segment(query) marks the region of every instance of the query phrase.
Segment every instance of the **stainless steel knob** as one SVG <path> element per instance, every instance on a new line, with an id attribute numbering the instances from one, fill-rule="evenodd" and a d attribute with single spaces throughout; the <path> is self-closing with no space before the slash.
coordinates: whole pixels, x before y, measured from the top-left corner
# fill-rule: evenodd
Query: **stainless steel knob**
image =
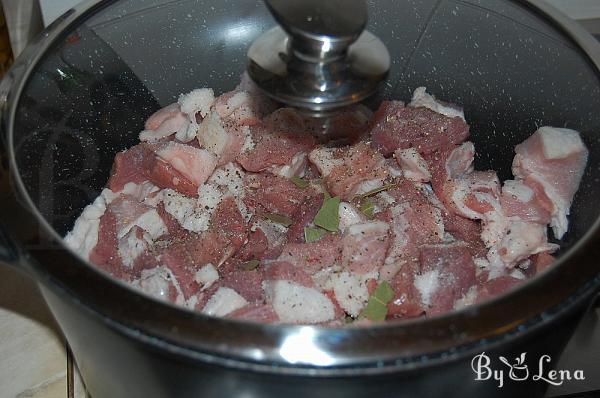
<path id="1" fill-rule="evenodd" d="M 315 112 L 325 112 L 361 101 L 375 92 L 380 82 L 386 78 L 390 65 L 390 56 L 384 44 L 372 34 L 364 30 L 367 22 L 367 8 L 364 0 L 265 0 L 267 6 L 280 26 L 267 31 L 254 42 L 248 52 L 248 73 L 255 83 L 269 95 L 278 101 Z"/>

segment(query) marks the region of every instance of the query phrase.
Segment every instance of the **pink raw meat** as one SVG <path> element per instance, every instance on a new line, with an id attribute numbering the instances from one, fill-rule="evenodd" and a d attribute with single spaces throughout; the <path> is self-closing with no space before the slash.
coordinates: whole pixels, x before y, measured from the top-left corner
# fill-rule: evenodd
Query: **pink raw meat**
<path id="1" fill-rule="evenodd" d="M 169 238 L 176 239 L 183 239 L 187 237 L 190 233 L 188 230 L 184 229 L 178 221 L 170 214 L 166 211 L 163 203 L 162 202 L 157 205 L 156 210 L 163 221 L 168 231 Z"/>
<path id="2" fill-rule="evenodd" d="M 227 315 L 228 318 L 238 319 L 240 320 L 256 322 L 263 323 L 275 323 L 279 321 L 279 318 L 271 304 L 267 304 L 260 302 L 256 302 L 245 306 Z"/>
<path id="3" fill-rule="evenodd" d="M 283 260 L 277 260 L 265 264 L 265 280 L 270 281 L 283 280 L 296 283 L 303 286 L 310 287 L 314 287 L 314 283 L 311 277 L 304 267 L 298 264 Z"/>
<path id="4" fill-rule="evenodd" d="M 287 234 L 287 241 L 290 243 L 305 243 L 304 228 L 312 223 L 318 211 L 321 207 L 323 202 L 324 196 L 323 194 L 318 194 L 313 196 L 306 198 L 298 208 L 292 217 L 293 223 L 289 228 Z"/>
<path id="5" fill-rule="evenodd" d="M 157 160 L 150 171 L 149 180 L 157 186 L 161 188 L 169 188 L 179 192 L 187 196 L 194 197 L 198 197 L 198 186 L 190 181 L 185 176 L 175 169 L 168 163 L 158 160 Z"/>
<path id="6" fill-rule="evenodd" d="M 341 258 L 342 252 L 342 241 L 340 237 L 335 235 L 328 235 L 319 241 L 308 243 L 289 243 L 284 246 L 278 260 L 291 262 L 297 266 L 305 269 L 312 274 L 324 268 L 338 264 Z"/>
<path id="7" fill-rule="evenodd" d="M 371 181 L 379 181 L 378 186 L 382 185 L 384 180 L 388 174 L 387 170 L 383 167 L 384 159 L 380 154 L 372 150 L 366 143 L 362 142 L 353 146 L 339 149 L 335 153 L 334 158 L 342 159 L 342 164 L 334 166 L 330 174 L 326 176 L 324 180 L 329 192 L 334 196 L 340 196 L 342 200 L 350 200 L 358 193 L 364 193 L 371 189 L 361 189 L 361 184 Z"/>
<path id="8" fill-rule="evenodd" d="M 232 196 L 226 196 L 218 205 L 211 219 L 210 228 L 209 230 L 217 233 L 228 240 L 235 253 L 244 243 L 247 237 L 248 227 L 245 220 L 240 212 L 236 202 Z"/>
<path id="9" fill-rule="evenodd" d="M 523 280 L 512 277 L 513 276 L 504 275 L 484 282 L 480 284 L 477 288 L 477 297 L 476 302 L 482 302 L 494 298 L 523 283 Z"/>
<path id="10" fill-rule="evenodd" d="M 163 251 L 160 261 L 174 273 L 180 285 L 186 299 L 195 293 L 199 287 L 194 278 L 196 272 L 203 266 L 209 263 L 218 268 L 228 260 L 241 246 L 246 238 L 246 224 L 232 198 L 225 198 L 214 211 L 209 230 L 201 234 L 189 233 L 185 239 L 174 241 Z"/>
<path id="11" fill-rule="evenodd" d="M 263 265 L 259 265 L 255 270 L 244 270 L 242 267 L 242 263 L 232 259 L 221 266 L 219 269 L 220 281 L 219 279 L 220 286 L 231 288 L 250 302 L 258 300 L 264 300 L 264 292 L 262 286 L 264 279 Z"/>
<path id="12" fill-rule="evenodd" d="M 423 307 L 419 293 L 414 284 L 414 278 L 418 271 L 419 264 L 413 260 L 406 261 L 390 282 L 390 284 L 395 294 L 393 299 L 388 305 L 388 317 L 395 318 L 407 318 L 416 317 L 422 315 L 425 311 Z"/>
<path id="13" fill-rule="evenodd" d="M 170 123 L 174 120 L 178 120 L 182 116 L 184 121 L 187 121 L 187 117 L 181 112 L 180 107 L 178 103 L 173 103 L 157 111 L 148 118 L 145 123 L 145 129 L 147 130 L 156 131 L 168 123 Z M 172 132 L 178 131 L 175 128 Z"/>
<path id="14" fill-rule="evenodd" d="M 346 229 L 342 242 L 342 261 L 341 263 L 344 268 L 356 273 L 363 274 L 379 269 L 383 265 L 391 239 L 389 239 L 389 225 L 381 221 L 352 225 Z"/>
<path id="15" fill-rule="evenodd" d="M 530 179 L 541 185 L 547 197 L 552 201 L 551 218 L 550 224 L 556 237 L 560 240 L 569 227 L 567 218 L 574 195 L 578 188 L 586 166 L 588 155 L 588 151 L 580 137 L 578 132 L 573 130 L 549 127 L 541 127 L 529 138 L 515 148 L 516 155 L 513 162 L 513 173 L 517 178 Z"/>
<path id="16" fill-rule="evenodd" d="M 514 267 L 518 262 L 527 258 L 534 254 L 540 253 L 546 251 L 553 251 L 557 249 L 558 245 L 548 243 L 546 233 L 546 225 L 515 220 L 511 220 L 504 236 L 497 246 L 497 251 L 502 261 L 509 267 Z"/>
<path id="17" fill-rule="evenodd" d="M 305 200 L 315 195 L 315 190 L 311 188 L 301 188 L 297 186 L 290 180 L 286 178 L 277 176 L 267 173 L 261 173 L 259 174 L 247 174 L 244 179 L 244 187 L 247 192 L 243 200 L 247 207 L 256 212 L 269 213 L 273 213 L 289 217 L 293 217 L 297 212 Z"/>
<path id="18" fill-rule="evenodd" d="M 550 214 L 543 204 L 543 201 L 538 198 L 534 190 L 528 186 L 521 180 L 505 180 L 502 190 L 501 205 L 506 216 L 511 217 L 515 217 L 521 220 L 543 224 L 548 224 L 550 221 Z"/>
<path id="19" fill-rule="evenodd" d="M 118 240 L 116 230 L 116 216 L 111 211 L 107 211 L 100 219 L 100 223 L 98 235 L 98 242 L 94 248 L 90 251 L 89 260 L 96 265 L 113 275 L 121 279 L 130 280 L 130 275 L 124 267 L 118 253 Z"/>
<path id="20" fill-rule="evenodd" d="M 426 312 L 431 315 L 438 314 L 451 310 L 454 306 L 455 301 L 463 296 L 476 281 L 475 272 L 475 265 L 472 257 L 467 247 L 461 244 L 439 244 L 422 246 L 419 258 L 422 274 L 433 271 L 437 273 L 437 288 L 431 292 L 430 303 L 430 307 Z"/>
<path id="21" fill-rule="evenodd" d="M 439 196 L 443 193 L 444 185 L 449 181 L 463 176 L 472 172 L 475 152 L 474 145 L 470 142 L 466 142 L 457 146 L 450 146 L 426 155 L 425 158 L 428 163 L 429 169 L 432 176 L 431 181 L 434 192 Z"/>
<path id="22" fill-rule="evenodd" d="M 125 151 L 117 153 L 113 164 L 110 178 L 107 185 L 113 192 L 120 192 L 127 183 L 131 183 L 140 184 L 149 179 L 150 170 L 152 169 L 156 161 L 153 150 L 149 145 L 142 143 L 129 148 Z"/>
<path id="23" fill-rule="evenodd" d="M 551 266 L 555 261 L 555 257 L 547 252 L 541 252 L 531 257 L 533 264 L 534 269 L 536 274 L 540 273 Z"/>
<path id="24" fill-rule="evenodd" d="M 392 240 L 387 254 L 386 263 L 393 263 L 418 256 L 420 246 L 426 244 L 441 242 L 444 234 L 444 227 L 442 222 L 441 213 L 438 209 L 427 203 L 406 203 L 391 208 L 391 230 Z"/>
<path id="25" fill-rule="evenodd" d="M 258 259 L 262 258 L 263 254 L 268 250 L 268 239 L 265 234 L 260 228 L 256 228 L 254 231 L 250 231 L 248 235 L 248 241 L 240 249 L 235 255 L 235 258 L 241 261 L 249 261 L 254 259 Z"/>
<path id="26" fill-rule="evenodd" d="M 261 124 L 252 127 L 251 132 L 254 143 L 254 147 L 238 156 L 237 160 L 245 170 L 253 172 L 258 172 L 266 169 L 272 166 L 288 164 L 295 155 L 302 152 L 309 152 L 315 145 L 315 141 L 314 137 L 306 133 L 299 133 L 292 131 L 279 129 L 280 126 L 274 127 L 267 124 Z"/>
<path id="27" fill-rule="evenodd" d="M 203 184 L 213 172 L 217 164 L 217 160 L 214 155 L 204 149 L 200 149 L 187 145 L 174 142 L 169 142 L 160 146 L 156 150 L 156 154 L 159 159 L 169 164 L 186 178 L 194 185 L 199 186 Z"/>
<path id="28" fill-rule="evenodd" d="M 375 114 L 371 133 L 374 147 L 384 155 L 389 156 L 397 149 L 406 149 L 412 147 L 416 148 L 421 154 L 427 154 L 439 149 L 463 142 L 469 136 L 469 127 L 464 120 L 459 117 L 448 117 L 423 107 L 405 107 L 403 103 L 395 101 L 384 101 Z"/>

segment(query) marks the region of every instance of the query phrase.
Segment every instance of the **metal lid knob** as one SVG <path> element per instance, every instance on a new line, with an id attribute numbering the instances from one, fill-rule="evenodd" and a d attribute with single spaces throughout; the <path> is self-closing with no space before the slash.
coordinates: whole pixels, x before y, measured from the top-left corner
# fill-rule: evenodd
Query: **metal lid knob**
<path id="1" fill-rule="evenodd" d="M 276 20 L 282 26 L 271 29 L 258 38 L 249 49 L 248 73 L 257 85 L 273 98 L 286 104 L 318 112 L 324 112 L 361 101 L 375 92 L 380 82 L 386 78 L 390 65 L 389 53 L 381 41 L 369 32 L 363 30 L 367 22 L 367 8 L 364 0 L 305 0 L 301 1 L 279 0 L 264 0 Z"/>

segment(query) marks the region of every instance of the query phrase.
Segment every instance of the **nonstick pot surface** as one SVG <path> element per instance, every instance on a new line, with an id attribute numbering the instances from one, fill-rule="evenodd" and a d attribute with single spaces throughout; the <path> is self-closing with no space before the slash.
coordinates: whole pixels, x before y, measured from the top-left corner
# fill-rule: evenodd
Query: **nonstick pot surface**
<path id="1" fill-rule="evenodd" d="M 14 153 L 14 173 L 35 210 L 61 237 L 69 230 L 82 209 L 96 197 L 107 180 L 115 153 L 135 144 L 146 118 L 160 107 L 175 101 L 179 94 L 200 87 L 213 87 L 217 93 L 234 89 L 245 66 L 247 48 L 258 35 L 275 24 L 261 2 L 224 0 L 154 1 L 126 0 L 117 2 L 106 2 L 70 25 L 39 58 L 32 70 L 11 94 L 15 105 L 6 120 Z M 544 15 L 524 2 L 454 0 L 397 1 L 369 1 L 370 22 L 367 27 L 387 45 L 393 60 L 390 76 L 377 96 L 367 102 L 373 108 L 383 99 L 408 99 L 414 87 L 425 86 L 439 98 L 464 106 L 467 120 L 471 127 L 471 139 L 477 148 L 476 169 L 497 169 L 501 179 L 509 178 L 514 147 L 542 125 L 566 126 L 580 131 L 590 151 L 589 163 L 571 211 L 569 232 L 561 242 L 561 256 L 591 231 L 598 218 L 600 190 L 600 83 L 598 69 L 578 45 Z M 55 241 L 49 250 L 59 250 L 73 268 L 71 281 L 62 280 L 67 285 L 78 279 L 74 275 L 90 271 Z M 575 278 L 576 266 L 572 260 L 567 272 Z M 579 252 L 578 261 L 590 259 Z M 573 292 L 580 286 L 570 286 L 568 290 Z"/>

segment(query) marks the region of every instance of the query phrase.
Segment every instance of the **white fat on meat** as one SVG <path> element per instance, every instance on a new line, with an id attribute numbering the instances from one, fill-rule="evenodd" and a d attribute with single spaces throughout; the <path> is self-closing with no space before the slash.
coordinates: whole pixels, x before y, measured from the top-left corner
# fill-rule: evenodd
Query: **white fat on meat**
<path id="1" fill-rule="evenodd" d="M 513 173 L 516 178 L 528 180 L 528 186 L 532 181 L 540 186 L 553 205 L 550 225 L 556 238 L 561 239 L 568 229 L 568 217 L 571 204 L 584 172 L 588 157 L 588 151 L 577 131 L 569 129 L 545 126 L 540 128 L 531 136 L 515 148 L 516 154 L 512 164 Z"/>
<path id="2" fill-rule="evenodd" d="M 506 233 L 498 246 L 498 252 L 501 260 L 509 267 L 514 267 L 518 262 L 527 258 L 534 254 L 546 251 L 554 251 L 560 247 L 556 244 L 548 243 L 546 233 L 546 226 L 534 223 L 512 220 L 509 225 Z"/>
<path id="3" fill-rule="evenodd" d="M 168 163 L 175 169 L 185 177 L 198 186 L 203 184 L 207 180 L 214 170 L 217 164 L 217 158 L 212 153 L 205 149 L 200 149 L 187 145 L 174 142 L 170 142 L 157 150 L 156 154 L 159 158 Z"/>
<path id="4" fill-rule="evenodd" d="M 207 182 L 209 184 L 213 184 L 224 187 L 233 195 L 237 197 L 243 196 L 244 192 L 243 180 L 246 173 L 241 168 L 234 163 L 229 163 L 215 170 Z"/>
<path id="5" fill-rule="evenodd" d="M 384 178 L 380 178 L 382 179 L 375 179 L 363 181 L 356 186 L 353 190 L 352 194 L 355 195 L 361 195 L 382 187 L 384 184 Z"/>
<path id="6" fill-rule="evenodd" d="M 374 206 L 375 204 L 374 212 L 376 213 L 381 211 L 397 203 L 396 199 L 387 192 L 386 191 L 382 191 L 372 197 L 374 200 Z"/>
<path id="7" fill-rule="evenodd" d="M 456 310 L 472 305 L 476 302 L 477 298 L 477 286 L 471 286 L 467 292 L 460 298 L 455 301 L 453 309 Z"/>
<path id="8" fill-rule="evenodd" d="M 404 255 L 406 250 L 406 242 L 409 242 L 408 231 L 410 225 L 403 213 L 410 205 L 406 202 L 404 203 L 400 203 L 390 208 L 395 222 L 392 223 L 393 233 L 393 238 L 385 260 L 384 265 L 393 265 L 398 263 L 398 259 Z"/>
<path id="9" fill-rule="evenodd" d="M 197 113 L 199 113 L 202 118 L 206 117 L 215 101 L 214 91 L 209 88 L 194 89 L 189 93 L 180 95 L 178 101 L 182 112 L 188 115 L 191 121 L 195 122 Z"/>
<path id="10" fill-rule="evenodd" d="M 231 96 L 225 103 L 221 103 L 217 102 L 215 108 L 219 115 L 224 119 L 232 115 L 239 108 L 250 103 L 252 99 L 246 91 L 239 91 Z"/>
<path id="11" fill-rule="evenodd" d="M 532 200 L 534 196 L 534 191 L 520 180 L 506 180 L 503 185 L 502 189 L 502 193 L 512 196 L 522 203 L 526 203 Z"/>
<path id="12" fill-rule="evenodd" d="M 475 152 L 474 144 L 469 141 L 463 143 L 452 151 L 445 162 L 445 170 L 449 179 L 455 179 L 470 173 L 475 169 L 473 164 Z"/>
<path id="13" fill-rule="evenodd" d="M 271 222 L 267 220 L 259 219 L 253 223 L 253 224 L 249 230 L 254 231 L 260 228 L 265 235 L 267 239 L 269 248 L 276 247 L 284 243 L 285 241 L 288 230 L 288 228 L 283 225 L 276 223 Z"/>
<path id="14" fill-rule="evenodd" d="M 481 238 L 486 247 L 491 247 L 499 243 L 499 242 L 504 236 L 509 227 L 510 221 L 508 217 L 507 218 L 499 205 L 494 210 L 484 213 L 481 218 L 482 222 L 482 227 Z"/>
<path id="15" fill-rule="evenodd" d="M 453 188 L 449 199 L 461 216 L 476 220 L 484 218 L 485 215 L 470 208 L 466 204 L 467 196 L 472 194 L 481 202 L 485 202 L 495 208 L 500 208 L 499 195 L 500 197 L 500 181 L 494 172 L 477 172 L 452 180 L 452 184 Z"/>
<path id="16" fill-rule="evenodd" d="M 227 148 L 232 138 L 230 134 L 225 129 L 221 119 L 216 111 L 213 111 L 203 120 L 198 129 L 197 138 L 201 146 L 205 148 L 215 155 L 219 159 Z"/>
<path id="17" fill-rule="evenodd" d="M 451 106 L 445 105 L 435 99 L 435 97 L 427 93 L 425 87 L 417 87 L 414 92 L 411 101 L 408 106 L 415 107 L 425 107 L 443 115 L 450 117 L 459 117 L 465 121 L 464 113 L 462 110 Z"/>
<path id="18" fill-rule="evenodd" d="M 172 283 L 170 271 L 163 267 L 154 267 L 156 268 L 142 270 L 140 277 L 131 282 L 131 285 L 140 291 L 162 301 L 169 301 L 170 289 Z"/>
<path id="19" fill-rule="evenodd" d="M 409 148 L 407 149 L 399 149 L 395 151 L 394 155 L 402 170 L 403 174 L 407 179 L 418 182 L 427 182 L 431 180 L 431 174 L 428 168 L 427 162 L 424 159 L 415 148 Z"/>
<path id="20" fill-rule="evenodd" d="M 322 177 L 327 177 L 331 173 L 334 168 L 343 164 L 343 159 L 334 157 L 336 150 L 335 148 L 322 147 L 318 147 L 310 152 L 309 159 L 317 168 Z"/>
<path id="21" fill-rule="evenodd" d="M 245 173 L 241 168 L 234 163 L 229 163 L 215 170 L 205 185 L 211 185 L 221 187 L 227 193 L 232 195 L 237 205 L 239 211 L 246 221 L 249 221 L 253 215 L 246 206 L 243 201 L 245 194 L 243 181 Z M 201 198 L 204 192 L 201 192 L 202 187 L 199 188 L 199 197 Z"/>
<path id="22" fill-rule="evenodd" d="M 202 312 L 208 315 L 220 317 L 224 316 L 245 306 L 248 304 L 247 300 L 236 292 L 235 290 L 225 287 L 220 287 L 209 299 L 203 308 Z"/>
<path id="23" fill-rule="evenodd" d="M 490 266 L 490 262 L 486 259 L 479 257 L 477 258 L 473 258 L 473 261 L 476 266 L 481 269 L 484 269 Z"/>
<path id="24" fill-rule="evenodd" d="M 141 237 L 139 237 L 135 229 L 131 229 L 127 234 L 118 241 L 118 253 L 125 267 L 132 268 L 136 259 L 145 251 L 147 250 L 152 242 L 152 238 L 145 231 Z"/>
<path id="25" fill-rule="evenodd" d="M 199 123 L 195 122 L 196 121 L 187 123 L 186 127 L 181 129 L 176 132 L 175 137 L 178 140 L 185 143 L 192 141 L 196 138 L 199 127 Z"/>
<path id="26" fill-rule="evenodd" d="M 208 230 L 212 215 L 223 198 L 223 194 L 219 188 L 212 184 L 204 184 L 199 189 L 199 195 L 198 199 L 185 196 L 171 189 L 165 189 L 161 192 L 165 211 L 175 218 L 182 227 L 187 230 L 198 233 Z"/>
<path id="27" fill-rule="evenodd" d="M 512 270 L 509 275 L 514 278 L 522 280 L 525 280 L 526 278 L 526 277 L 521 270 L 515 268 L 515 269 Z"/>
<path id="28" fill-rule="evenodd" d="M 366 216 L 358 209 L 353 205 L 347 202 L 341 202 L 338 208 L 339 220 L 339 230 L 342 232 L 352 225 L 359 224 L 366 222 L 367 220 Z"/>
<path id="29" fill-rule="evenodd" d="M 414 284 L 419 293 L 421 297 L 421 302 L 427 307 L 431 305 L 431 301 L 432 297 L 436 291 L 440 287 L 439 276 L 439 269 L 435 269 L 424 273 L 420 275 L 416 275 L 414 280 Z"/>
<path id="30" fill-rule="evenodd" d="M 256 144 L 253 139 L 250 128 L 247 126 L 241 126 L 244 138 L 244 142 L 242 147 L 241 149 L 241 153 L 245 153 L 250 151 L 254 149 L 256 146 Z"/>
<path id="31" fill-rule="evenodd" d="M 186 115 L 180 111 L 179 104 L 174 103 L 158 111 L 153 115 L 151 116 L 149 120 L 156 118 L 162 120 L 159 126 L 154 130 L 143 130 L 139 135 L 140 141 L 154 141 L 171 135 L 175 133 L 179 135 L 186 133 L 189 127 L 190 122 Z"/>
<path id="32" fill-rule="evenodd" d="M 292 282 L 284 280 L 278 280 L 269 283 L 269 292 L 271 296 L 273 307 L 280 320 L 285 323 L 319 323 L 328 321 L 334 319 L 335 315 L 335 310 L 332 301 L 324 294 L 313 288 L 302 286 Z"/>
<path id="33" fill-rule="evenodd" d="M 137 226 L 146 231 L 153 241 L 161 236 L 167 234 L 168 232 L 167 228 L 157 211 L 158 210 L 152 208 L 133 219 L 125 216 L 117 219 L 117 237 L 120 239 L 127 235 L 134 226 Z M 117 210 L 117 214 L 121 214 L 125 215 L 132 214 L 134 213 L 129 211 L 127 207 Z"/>
<path id="34" fill-rule="evenodd" d="M 219 278 L 218 270 L 212 264 L 208 263 L 198 270 L 195 274 L 194 279 L 198 284 L 202 286 L 201 291 L 205 290 L 212 286 Z"/>
<path id="35" fill-rule="evenodd" d="M 367 222 L 356 224 L 349 226 L 346 231 L 346 235 L 367 235 L 372 234 L 379 235 L 386 234 L 389 229 L 389 224 L 381 221 L 373 221 L 371 222 Z"/>
<path id="36" fill-rule="evenodd" d="M 89 254 L 93 248 L 97 245 L 100 219 L 105 212 L 107 205 L 115 199 L 116 195 L 109 189 L 105 188 L 97 198 L 89 205 L 85 207 L 82 213 L 77 219 L 72 230 L 68 232 L 64 239 L 66 245 L 88 261 Z"/>
<path id="37" fill-rule="evenodd" d="M 393 163 L 389 162 L 387 162 L 387 169 L 390 176 L 394 178 L 401 177 L 403 176 L 403 173 L 401 168 L 397 167 Z"/>
<path id="38" fill-rule="evenodd" d="M 284 165 L 280 166 L 270 166 L 269 171 L 273 174 L 278 175 L 282 177 L 288 178 L 295 177 L 303 177 L 307 163 L 307 154 L 303 152 L 300 152 L 293 157 L 289 164 Z"/>
<path id="39" fill-rule="evenodd" d="M 325 290 L 332 289 L 330 281 L 331 276 L 335 273 L 341 272 L 341 267 L 338 265 L 333 265 L 328 267 L 323 268 L 311 275 L 311 278 L 317 287 L 321 290 Z"/>
<path id="40" fill-rule="evenodd" d="M 365 274 L 360 274 L 352 272 L 334 272 L 329 277 L 327 288 L 333 289 L 336 299 L 340 306 L 349 314 L 355 317 L 359 315 L 361 311 L 367 303 L 369 298 L 369 293 L 367 285 L 367 280 L 372 279 L 378 280 L 378 272 L 375 270 Z"/>
<path id="41" fill-rule="evenodd" d="M 136 184 L 131 182 L 126 183 L 123 188 L 119 193 L 123 194 L 128 195 L 149 206 L 156 207 L 160 201 L 160 195 L 156 194 L 160 191 L 160 188 L 148 181 L 144 181 L 144 182 L 140 184 Z M 113 196 L 116 198 L 117 195 Z"/>
<path id="42" fill-rule="evenodd" d="M 492 246 L 486 255 L 488 261 L 488 265 L 487 270 L 489 270 L 488 277 L 488 281 L 496 278 L 500 276 L 506 275 L 507 269 L 506 265 L 499 255 L 498 250 L 498 246 Z"/>
<path id="43" fill-rule="evenodd" d="M 537 132 L 540 134 L 542 144 L 542 148 L 545 158 L 550 160 L 566 158 L 581 151 L 584 145 L 578 132 L 571 129 L 545 126 L 539 128 Z"/>

